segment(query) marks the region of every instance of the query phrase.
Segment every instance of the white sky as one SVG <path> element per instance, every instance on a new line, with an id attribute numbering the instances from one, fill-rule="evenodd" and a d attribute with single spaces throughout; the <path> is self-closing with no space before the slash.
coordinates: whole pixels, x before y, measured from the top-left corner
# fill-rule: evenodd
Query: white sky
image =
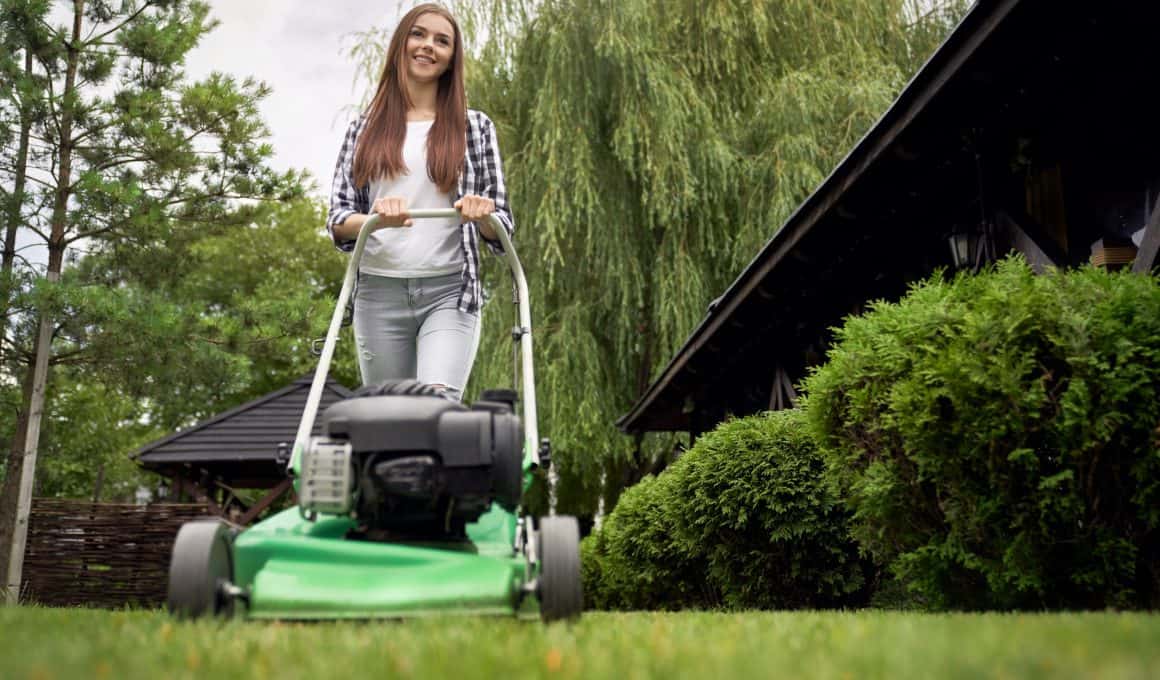
<path id="1" fill-rule="evenodd" d="M 393 27 L 400 15 L 396 0 L 209 0 L 212 15 L 221 21 L 186 58 L 188 77 L 198 80 L 212 71 L 226 72 L 241 78 L 252 76 L 268 84 L 274 91 L 259 107 L 272 136 L 269 140 L 275 152 L 271 165 L 279 170 L 306 168 L 318 183 L 315 194 L 326 197 L 348 115 L 343 111 L 361 98 L 352 88 L 356 65 L 344 55 L 351 33 L 375 26 Z M 403 2 L 404 9 L 415 3 Z"/>

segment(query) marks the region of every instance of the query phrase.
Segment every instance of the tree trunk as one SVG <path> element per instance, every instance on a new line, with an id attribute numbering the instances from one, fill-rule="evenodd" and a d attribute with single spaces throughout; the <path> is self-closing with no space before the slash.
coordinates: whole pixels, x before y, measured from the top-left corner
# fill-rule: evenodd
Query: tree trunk
<path id="1" fill-rule="evenodd" d="M 17 502 L 8 561 L 6 602 L 15 604 L 19 596 L 33 485 L 51 346 L 53 321 L 51 311 L 43 308 L 39 312 L 38 332 L 31 370 L 31 385 L 23 410 L 27 415 L 27 424 L 23 440 L 17 439 L 22 461 Z M 82 41 L 81 35 L 84 6 L 84 0 L 74 0 L 73 35 L 67 47 L 67 63 L 65 85 L 62 95 L 57 182 L 48 250 L 49 254 L 46 278 L 50 285 L 59 281 L 64 256 L 68 202 L 71 192 L 71 169 L 73 146 L 72 133 L 76 76 Z"/>
<path id="2" fill-rule="evenodd" d="M 6 471 L 3 487 L 0 491 L 0 590 L 6 587 L 12 532 L 15 522 L 23 462 L 22 445 L 25 439 L 28 422 L 26 411 L 21 410 L 17 415 L 17 422 L 7 458 Z M 26 371 L 22 388 L 22 403 L 29 403 L 32 384 L 32 371 Z"/>
<path id="3" fill-rule="evenodd" d="M 27 415 L 24 440 L 18 439 L 20 465 L 16 498 L 15 521 L 12 527 L 8 565 L 6 576 L 8 604 L 16 604 L 19 597 L 24 553 L 29 521 L 35 469 L 47 374 L 49 346 L 51 339 L 51 320 L 48 312 L 41 312 L 37 340 L 37 349 L 31 372 L 31 386 L 24 411 Z M 48 280 L 54 282 L 59 277 L 59 273 L 49 272 Z"/>
<path id="4" fill-rule="evenodd" d="M 21 410 L 6 459 L 6 471 L 3 488 L 0 492 L 0 584 L 7 584 L 8 558 L 10 551 L 11 530 L 14 525 L 23 458 L 20 443 L 24 441 L 27 422 L 26 412 Z M 0 261 L 0 275 L 6 281 L 14 268 L 16 236 L 20 225 L 27 166 L 31 124 L 31 116 L 22 108 L 20 133 L 11 200 L 5 211 L 5 236 L 4 247 Z M 4 329 L 7 328 L 11 297 L 7 292 L 0 302 L 0 356 L 3 355 Z M 31 389 L 31 371 L 25 375 L 22 393 L 22 403 L 28 403 Z M 25 49 L 25 74 L 32 75 L 32 53 L 30 49 Z"/>
<path id="5" fill-rule="evenodd" d="M 0 279 L 7 280 L 14 268 L 16 237 L 20 225 L 26 179 L 32 117 L 27 109 L 27 103 L 22 101 L 19 143 L 14 174 L 11 202 L 7 207 L 5 218 L 5 236 L 3 253 L 0 259 Z M 6 292 L 0 302 L 0 357 L 3 353 L 4 331 L 7 327 L 11 296 Z M 31 49 L 25 48 L 25 75 L 31 77 L 33 64 Z"/>

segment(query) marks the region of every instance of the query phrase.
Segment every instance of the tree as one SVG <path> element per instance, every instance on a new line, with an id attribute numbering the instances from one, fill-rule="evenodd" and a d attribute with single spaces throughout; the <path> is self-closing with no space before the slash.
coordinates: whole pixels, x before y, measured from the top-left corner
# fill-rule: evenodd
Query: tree
<path id="1" fill-rule="evenodd" d="M 468 71 L 469 105 L 484 110 L 496 121 L 517 223 L 516 245 L 528 266 L 533 303 L 542 434 L 551 435 L 560 472 L 560 511 L 593 514 L 602 494 L 609 509 L 622 488 L 670 461 L 677 441 L 666 435 L 628 441 L 612 427 L 703 317 L 707 303 L 719 295 L 885 109 L 968 3 L 895 0 L 493 0 L 455 3 L 473 52 Z M 489 306 L 485 332 L 472 384 L 500 384 L 510 372 L 511 354 L 501 328 L 508 321 Z M 362 33 L 358 51 L 369 80 L 377 77 L 389 30 Z M 506 291 L 505 274 L 493 263 L 486 275 L 492 290 Z"/>
<path id="2" fill-rule="evenodd" d="M 88 498 L 110 501 L 133 502 L 139 489 L 153 486 L 154 482 L 124 454 L 145 443 L 169 433 L 146 419 L 141 401 L 105 382 L 89 380 L 67 367 L 53 370 L 46 403 L 38 459 L 36 485 L 38 497 Z"/>
<path id="3" fill-rule="evenodd" d="M 182 308 L 180 317 L 186 325 L 184 334 L 207 346 L 215 355 L 214 366 L 229 360 L 233 365 L 225 382 L 211 373 L 180 369 L 167 380 L 186 386 L 180 391 L 197 397 L 172 400 L 165 394 L 151 394 L 153 419 L 173 429 L 281 387 L 315 368 L 317 359 L 310 353 L 310 341 L 325 334 L 342 281 L 346 260 L 320 228 L 325 222 L 326 206 L 315 200 L 305 198 L 261 207 L 252 214 L 248 225 L 214 233 L 203 230 L 181 245 L 172 245 L 164 266 L 148 285 Z M 352 343 L 341 343 L 333 369 L 334 377 L 348 385 L 357 385 L 358 373 Z"/>
<path id="4" fill-rule="evenodd" d="M 85 341 L 86 356 L 100 355 L 101 361 L 65 362 L 53 369 L 48 386 L 37 476 L 37 496 L 90 497 L 99 486 L 101 499 L 132 501 L 139 486 L 152 487 L 157 480 L 137 470 L 126 454 L 155 439 L 278 388 L 314 369 L 316 360 L 309 350 L 311 339 L 325 333 L 346 261 L 319 229 L 325 218 L 325 205 L 305 198 L 283 203 L 263 204 L 252 211 L 250 224 L 223 229 L 201 224 L 169 240 L 169 247 L 150 254 L 94 255 L 84 258 L 66 274 L 111 287 L 149 292 L 149 300 L 132 302 L 135 311 L 146 310 L 152 324 L 176 324 L 162 335 L 175 341 L 166 365 L 141 368 L 135 354 L 118 352 L 124 341 L 111 329 Z M 351 342 L 342 343 L 332 372 L 339 381 L 354 386 L 358 373 Z M 91 302 L 69 325 L 87 325 L 86 313 L 102 303 Z M 80 343 L 63 332 L 57 352 Z M 120 328 L 131 335 L 149 329 Z M 97 309 L 98 316 L 113 316 Z"/>
<path id="5" fill-rule="evenodd" d="M 126 357 L 133 357 L 132 369 L 145 373 L 172 360 L 181 324 L 164 314 L 165 304 L 139 287 L 102 285 L 66 268 L 66 255 L 120 258 L 164 249 L 176 224 L 244 224 L 247 212 L 236 208 L 237 199 L 287 197 L 300 193 L 300 178 L 292 173 L 277 175 L 264 165 L 272 149 L 259 141 L 267 133 L 257 114 L 256 103 L 269 92 L 263 84 L 213 74 L 202 82 L 188 83 L 182 69 L 183 57 L 212 26 L 206 3 L 189 0 L 71 0 L 50 11 L 46 1 L 3 0 L 7 45 L 18 47 L 48 94 L 42 116 L 31 121 L 26 190 L 20 201 L 20 226 L 44 242 L 48 259 L 32 287 L 13 291 L 13 309 L 25 306 L 31 313 L 7 320 L 4 365 L 11 376 L 22 375 L 23 394 L 0 501 L 0 549 L 12 541 L 12 564 L 19 568 L 26 525 L 17 514 L 28 506 L 51 365 L 111 362 L 110 368 L 124 368 Z M 58 15 L 68 22 L 61 27 L 50 24 Z M 107 352 L 114 338 L 120 345 L 116 354 Z"/>
<path id="6" fill-rule="evenodd" d="M 47 3 L 37 3 L 25 6 L 6 3 L 0 6 L 0 78 L 9 85 L 0 91 L 0 139 L 5 149 L 15 148 L 11 160 L 6 159 L 0 167 L 0 212 L 3 218 L 4 241 L 0 264 L 0 329 L 7 327 L 12 292 L 16 286 L 16 240 L 22 218 L 33 121 L 43 118 L 47 104 L 44 85 L 33 69 L 33 51 L 42 47 L 46 39 L 43 31 L 38 30 L 38 22 L 47 10 Z M 3 352 L 4 334 L 0 332 L 0 352 Z M 23 49 L 22 44 L 28 44 L 30 49 Z M 23 58 L 17 58 L 22 50 Z"/>

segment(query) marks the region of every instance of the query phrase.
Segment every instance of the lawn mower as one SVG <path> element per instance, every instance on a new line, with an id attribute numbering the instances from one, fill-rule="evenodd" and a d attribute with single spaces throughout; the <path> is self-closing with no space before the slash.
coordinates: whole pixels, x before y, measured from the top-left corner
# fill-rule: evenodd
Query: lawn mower
<path id="1" fill-rule="evenodd" d="M 455 613 L 539 617 L 545 621 L 577 618 L 582 610 L 578 526 L 575 517 L 547 516 L 535 521 L 524 512 L 522 501 L 537 468 L 549 466 L 551 450 L 538 438 L 528 289 L 523 270 L 507 233 L 493 214 L 488 218 L 500 239 L 515 285 L 520 325 L 511 333 L 521 353 L 522 400 L 513 389 L 486 390 L 470 407 L 448 398 L 432 387 L 408 380 L 361 388 L 353 397 L 330 405 L 322 414 L 322 436 L 312 436 L 322 392 L 368 234 L 376 227 L 377 215 L 367 221 L 356 240 L 293 445 L 286 462 L 297 494 L 297 504 L 243 530 L 217 517 L 190 521 L 180 528 L 173 547 L 168 584 L 168 610 L 179 617 L 227 616 L 288 620 L 398 618 Z M 459 217 L 452 210 L 410 210 L 413 219 Z M 522 421 L 514 409 L 522 401 Z"/>

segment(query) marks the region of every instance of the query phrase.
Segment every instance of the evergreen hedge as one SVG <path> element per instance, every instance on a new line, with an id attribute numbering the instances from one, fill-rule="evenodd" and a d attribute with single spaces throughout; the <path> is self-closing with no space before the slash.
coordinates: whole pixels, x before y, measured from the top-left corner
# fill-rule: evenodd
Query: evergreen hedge
<path id="1" fill-rule="evenodd" d="M 626 491 L 599 530 L 585 540 L 582 551 L 585 586 L 590 606 L 627 609 L 704 607 L 755 608 L 835 607 L 857 601 L 863 595 L 863 566 L 848 532 L 846 511 L 824 484 L 824 465 L 798 411 L 784 411 L 729 421 L 705 436 L 659 477 L 650 477 Z"/>
<path id="2" fill-rule="evenodd" d="M 979 276 L 932 277 L 897 303 L 879 303 L 839 329 L 827 362 L 806 380 L 808 418 L 841 493 L 853 511 L 852 530 L 859 543 L 929 606 L 970 609 L 1156 607 L 1160 596 L 1160 287 L 1154 277 L 1102 271 L 1094 268 L 1036 276 L 1022 260 L 1011 257 Z"/>
<path id="3" fill-rule="evenodd" d="M 678 474 L 671 468 L 657 476 L 647 476 L 622 494 L 615 508 L 598 529 L 582 541 L 581 554 L 585 594 L 590 608 L 611 609 L 671 609 L 711 607 L 715 600 L 705 580 L 703 565 L 686 543 L 677 539 L 678 529 L 673 500 L 680 494 Z"/>

